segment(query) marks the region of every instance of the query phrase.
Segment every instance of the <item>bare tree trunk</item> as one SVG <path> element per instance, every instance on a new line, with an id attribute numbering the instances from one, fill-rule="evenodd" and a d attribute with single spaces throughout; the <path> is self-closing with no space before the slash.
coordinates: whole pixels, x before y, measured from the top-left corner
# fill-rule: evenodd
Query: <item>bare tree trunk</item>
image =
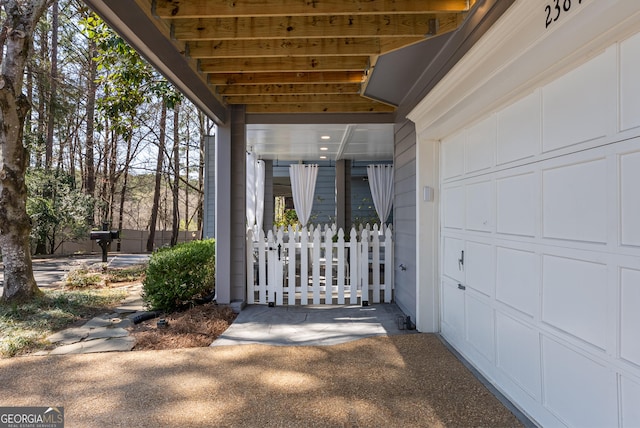
<path id="1" fill-rule="evenodd" d="M 36 83 L 38 95 L 38 101 L 37 105 L 38 119 L 35 142 L 36 152 L 36 165 L 38 168 L 42 168 L 44 159 L 44 154 L 46 143 L 46 104 L 44 100 L 46 96 L 46 88 L 45 73 L 39 72 L 36 71 Z M 48 40 L 46 30 L 41 30 L 39 58 L 41 63 L 44 64 L 48 62 Z"/>
<path id="2" fill-rule="evenodd" d="M 105 124 L 104 133 L 104 144 L 102 158 L 102 176 L 101 197 L 102 203 L 100 221 L 101 222 L 107 221 L 109 216 L 108 197 L 108 187 L 109 167 L 108 169 L 110 146 L 110 124 L 108 119 L 105 115 L 104 120 Z"/>
<path id="3" fill-rule="evenodd" d="M 30 108 L 28 112 L 25 120 L 25 146 L 29 146 L 26 143 L 29 142 L 32 150 L 37 147 L 35 143 L 34 134 L 32 125 L 33 115 L 33 108 Z M 26 90 L 27 94 L 26 94 L 29 104 L 33 106 L 33 89 L 34 84 L 33 79 L 33 71 L 31 63 L 27 63 L 26 68 Z M 34 157 L 34 161 L 36 160 Z"/>
<path id="4" fill-rule="evenodd" d="M 185 160 L 185 179 L 186 183 L 185 188 L 185 230 L 189 231 L 190 220 L 189 213 L 189 166 L 190 158 L 189 160 L 190 137 L 190 126 L 191 122 L 188 119 L 186 127 L 186 142 L 185 149 L 186 147 Z M 190 120 L 190 115 L 188 112 L 188 117 Z"/>
<path id="5" fill-rule="evenodd" d="M 52 165 L 53 151 L 53 142 L 55 122 L 57 83 L 58 76 L 57 65 L 58 37 L 58 25 L 59 19 L 58 0 L 53 0 L 52 7 L 52 25 L 51 48 L 50 90 L 48 115 L 47 132 L 45 154 L 45 168 L 50 169 Z"/>
<path id="6" fill-rule="evenodd" d="M 162 173 L 162 167 L 164 159 L 166 128 L 167 105 L 163 101 L 162 106 L 160 122 L 160 132 L 158 146 L 158 150 L 157 163 L 155 175 L 155 186 L 154 190 L 153 203 L 149 225 L 149 234 L 146 248 L 150 253 L 154 248 L 155 235 L 159 204 L 161 187 Z"/>
<path id="7" fill-rule="evenodd" d="M 129 173 L 129 167 L 131 159 L 132 143 L 133 134 L 133 130 L 128 134 L 127 141 L 127 148 L 125 161 L 123 173 L 123 182 L 120 194 L 119 216 L 118 221 L 118 230 L 122 232 L 123 226 L 123 222 L 124 208 L 126 196 Z M 121 242 L 122 241 L 118 240 L 117 245 L 117 252 L 121 251 Z"/>
<path id="8" fill-rule="evenodd" d="M 114 216 L 114 205 L 116 189 L 117 173 L 116 168 L 117 170 L 118 137 L 115 131 L 112 129 L 110 134 L 111 138 L 110 137 L 111 142 L 110 153 L 108 165 L 109 166 L 108 177 L 109 186 L 108 187 L 109 194 L 108 195 L 108 213 L 109 211 L 108 220 L 109 224 L 113 224 Z"/>
<path id="9" fill-rule="evenodd" d="M 173 203 L 172 208 L 173 217 L 172 224 L 172 232 L 170 245 L 174 247 L 177 243 L 179 230 L 179 223 L 180 219 L 179 212 L 179 186 L 180 174 L 179 151 L 179 110 L 180 104 L 178 103 L 174 105 L 174 126 L 173 131 L 174 136 L 173 147 L 174 175 L 172 187 L 172 199 Z"/>
<path id="10" fill-rule="evenodd" d="M 84 185 L 85 193 L 95 197 L 95 185 L 94 146 L 94 131 L 95 109 L 97 86 L 96 82 L 97 72 L 97 65 L 93 58 L 96 56 L 97 47 L 94 40 L 89 39 L 88 77 L 87 88 L 87 102 L 86 107 L 87 111 L 86 134 L 86 143 L 85 162 Z"/>
<path id="11" fill-rule="evenodd" d="M 29 155 L 23 143 L 24 122 L 30 106 L 26 96 L 22 94 L 25 66 L 32 49 L 34 28 L 45 9 L 47 4 L 46 0 L 30 1 L 4 0 L 0 5 L 4 9 L 2 27 L 0 31 L 3 35 L 0 45 L 1 60 L 0 83 L 0 146 L 3 150 L 0 154 L 0 248 L 3 256 L 4 278 L 2 299 L 14 301 L 29 300 L 42 293 L 37 286 L 33 274 L 29 240 L 31 226 L 30 219 L 26 211 L 27 191 L 25 181 L 25 174 L 29 159 Z"/>

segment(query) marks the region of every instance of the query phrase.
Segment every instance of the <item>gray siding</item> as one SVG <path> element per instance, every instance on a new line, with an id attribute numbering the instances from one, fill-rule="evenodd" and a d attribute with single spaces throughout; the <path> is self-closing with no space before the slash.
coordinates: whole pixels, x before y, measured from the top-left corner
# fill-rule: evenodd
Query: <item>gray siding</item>
<path id="1" fill-rule="evenodd" d="M 310 219 L 310 223 L 317 224 L 332 224 L 335 220 L 336 207 L 335 192 L 335 166 L 331 165 L 319 164 L 318 175 L 316 183 L 314 201 Z"/>
<path id="2" fill-rule="evenodd" d="M 394 217 L 395 245 L 394 249 L 395 283 L 395 299 L 398 306 L 415 321 L 416 317 L 416 136 L 414 124 L 407 120 L 395 124 L 394 153 L 394 168 L 395 172 L 394 189 L 395 198 L 393 211 Z M 406 270 L 397 269 L 400 264 L 406 266 Z"/>
<path id="3" fill-rule="evenodd" d="M 351 183 L 351 188 L 352 196 L 351 200 L 352 218 L 352 223 L 358 225 L 358 224 L 375 223 L 379 222 L 371 194 L 369 184 L 363 177 L 353 177 Z M 366 176 L 366 169 L 365 171 L 365 178 Z"/>
<path id="4" fill-rule="evenodd" d="M 269 160 L 265 160 L 265 180 L 264 201 L 263 224 L 263 229 L 268 230 L 272 228 L 274 219 L 274 207 L 273 184 L 273 161 Z"/>

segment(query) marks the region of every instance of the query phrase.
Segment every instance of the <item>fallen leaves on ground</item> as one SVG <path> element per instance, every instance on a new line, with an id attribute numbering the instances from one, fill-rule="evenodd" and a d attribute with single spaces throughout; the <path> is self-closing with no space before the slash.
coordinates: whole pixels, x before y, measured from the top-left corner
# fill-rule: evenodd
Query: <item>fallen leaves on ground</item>
<path id="1" fill-rule="evenodd" d="M 181 312 L 177 312 L 142 322 L 132 327 L 131 334 L 136 340 L 136 344 L 133 350 L 158 350 L 197 347 L 207 347 L 220 335 L 226 330 L 236 317 L 229 306 L 220 306 L 214 303 L 200 305 Z M 168 326 L 159 328 L 157 326 L 158 320 L 163 318 L 168 322 Z"/>

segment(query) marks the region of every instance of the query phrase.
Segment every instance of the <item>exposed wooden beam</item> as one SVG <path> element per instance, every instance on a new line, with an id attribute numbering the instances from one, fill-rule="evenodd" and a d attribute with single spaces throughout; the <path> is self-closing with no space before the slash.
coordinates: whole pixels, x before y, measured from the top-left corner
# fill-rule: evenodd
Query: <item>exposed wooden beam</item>
<path id="1" fill-rule="evenodd" d="M 374 38 L 345 38 L 341 39 L 280 39 L 212 41 L 193 42 L 188 44 L 189 55 L 193 58 L 220 58 L 265 57 L 288 56 L 332 56 L 375 55 L 381 53 L 380 39 Z"/>
<path id="2" fill-rule="evenodd" d="M 355 104 L 365 103 L 368 100 L 356 94 L 330 94 L 314 93 L 316 94 L 292 95 L 249 95 L 225 96 L 224 99 L 228 104 L 295 104 L 318 103 L 332 103 Z"/>
<path id="3" fill-rule="evenodd" d="M 348 84 L 282 84 L 260 85 L 245 85 L 217 86 L 218 93 L 225 96 L 240 95 L 248 95 L 307 94 L 323 93 L 324 94 L 359 94 L 361 86 L 359 83 L 350 83 Z"/>
<path id="4" fill-rule="evenodd" d="M 199 65 L 201 72 L 206 73 L 232 73 L 255 72 L 271 72 L 275 71 L 290 72 L 313 71 L 346 71 L 363 70 L 369 66 L 369 56 L 339 57 L 317 56 L 319 57 L 281 57 L 257 58 L 253 57 L 241 58 L 233 58 L 201 59 Z"/>
<path id="5" fill-rule="evenodd" d="M 392 112 L 395 110 L 393 107 L 379 103 L 364 102 L 362 103 L 330 103 L 324 104 L 320 103 L 294 104 L 251 104 L 246 106 L 246 113 L 343 113 Z"/>
<path id="6" fill-rule="evenodd" d="M 366 15 L 302 16 L 192 19 L 181 19 L 172 21 L 172 34 L 176 39 L 188 41 L 203 40 L 220 40 L 243 39 L 247 40 L 264 39 L 308 38 L 400 37 L 426 36 L 434 19 L 438 19 L 442 22 L 456 22 L 461 13 L 448 13 L 446 14 L 400 14 Z"/>
<path id="7" fill-rule="evenodd" d="M 363 72 L 302 72 L 300 73 L 262 73 L 222 74 L 216 73 L 208 74 L 209 83 L 213 85 L 243 85 L 288 84 L 321 83 L 360 83 L 363 79 Z"/>
<path id="8" fill-rule="evenodd" d="M 242 1 L 216 0 L 156 0 L 153 13 L 163 19 L 186 18 L 201 18 L 263 16 L 326 15 L 357 14 L 414 13 L 460 12 L 469 10 L 469 0 L 378 0 L 374 1 L 352 0 L 264 0 Z"/>

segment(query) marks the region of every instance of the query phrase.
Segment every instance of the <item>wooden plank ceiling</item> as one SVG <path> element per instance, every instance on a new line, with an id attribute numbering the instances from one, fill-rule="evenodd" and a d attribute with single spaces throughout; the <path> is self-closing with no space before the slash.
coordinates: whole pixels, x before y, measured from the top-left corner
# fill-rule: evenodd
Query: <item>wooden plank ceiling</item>
<path id="1" fill-rule="evenodd" d="M 369 74 L 374 72 L 377 56 L 452 30 L 460 26 L 474 1 L 464 0 L 135 0 L 156 18 L 161 29 L 191 61 L 195 60 L 199 71 L 204 74 L 214 93 L 226 104 L 246 104 L 248 113 L 323 113 L 393 112 L 396 107 L 362 97 Z"/>

